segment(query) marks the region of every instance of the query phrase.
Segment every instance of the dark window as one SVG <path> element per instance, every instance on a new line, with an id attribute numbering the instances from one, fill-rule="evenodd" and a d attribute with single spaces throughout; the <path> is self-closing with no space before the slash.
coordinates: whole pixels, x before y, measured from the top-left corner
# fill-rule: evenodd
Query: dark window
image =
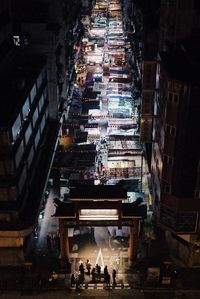
<path id="1" fill-rule="evenodd" d="M 176 103 L 178 103 L 178 98 L 179 98 L 177 94 L 174 94 L 174 98 L 173 102 Z"/>
<path id="2" fill-rule="evenodd" d="M 168 100 L 169 102 L 173 102 L 173 95 L 170 91 L 168 94 Z"/>
<path id="3" fill-rule="evenodd" d="M 168 125 L 166 125 L 166 132 L 171 135 L 174 136 L 176 135 L 176 127 Z"/>
<path id="4" fill-rule="evenodd" d="M 167 194 L 171 193 L 171 185 L 167 185 L 167 183 L 164 187 L 164 193 L 168 193 Z"/>
<path id="5" fill-rule="evenodd" d="M 164 163 L 169 164 L 167 165 L 172 165 L 173 163 L 173 158 L 167 155 L 163 155 L 165 156 L 163 157 Z"/>

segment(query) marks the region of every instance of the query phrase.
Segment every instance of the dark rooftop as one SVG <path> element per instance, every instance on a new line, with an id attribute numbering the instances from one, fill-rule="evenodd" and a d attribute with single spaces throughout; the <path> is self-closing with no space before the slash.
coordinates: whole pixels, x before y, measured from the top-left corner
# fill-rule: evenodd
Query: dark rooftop
<path id="1" fill-rule="evenodd" d="M 122 205 L 122 217 L 139 217 L 146 218 L 147 214 L 147 206 L 145 205 L 137 205 L 133 203 L 128 203 L 130 204 L 124 203 Z M 76 204 L 73 202 L 60 202 L 60 204 L 56 206 L 56 211 L 54 215 L 56 217 L 75 217 L 76 209 Z M 89 205 L 92 210 L 96 205 L 98 203 L 92 202 L 87 201 L 83 203 L 87 206 Z M 105 204 L 104 203 L 101 207 L 105 209 Z"/>
<path id="2" fill-rule="evenodd" d="M 0 81 L 1 99 L 0 104 L 0 126 L 8 126 L 12 124 L 18 114 L 21 107 L 25 101 L 31 89 L 41 70 L 45 64 L 45 60 L 43 57 L 34 55 L 35 56 L 23 56 L 15 55 L 14 59 L 10 64 L 5 67 L 7 69 L 1 70 Z"/>
<path id="3" fill-rule="evenodd" d="M 73 188 L 70 189 L 70 199 L 92 199 L 110 199 L 110 200 L 114 199 L 118 200 L 127 198 L 127 192 L 120 187 L 122 186 L 108 185 L 94 185 L 92 186 L 80 186 Z"/>

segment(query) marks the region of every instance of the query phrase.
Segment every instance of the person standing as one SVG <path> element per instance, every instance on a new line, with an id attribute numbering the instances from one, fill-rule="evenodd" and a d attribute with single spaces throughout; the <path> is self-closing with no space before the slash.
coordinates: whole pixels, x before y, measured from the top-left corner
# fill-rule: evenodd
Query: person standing
<path id="1" fill-rule="evenodd" d="M 107 284 L 109 284 L 109 281 L 108 283 L 109 279 L 109 275 L 107 267 L 107 264 L 104 269 L 104 282 Z"/>
<path id="2" fill-rule="evenodd" d="M 116 270 L 114 268 L 112 272 L 113 284 L 116 285 Z"/>
<path id="3" fill-rule="evenodd" d="M 97 270 L 98 277 L 99 281 L 101 278 L 101 266 L 99 264 Z"/>
<path id="4" fill-rule="evenodd" d="M 94 283 L 96 279 L 96 270 L 94 267 L 91 272 L 92 278 L 92 282 Z"/>
<path id="5" fill-rule="evenodd" d="M 87 273 L 90 277 L 91 266 L 91 262 L 90 264 L 89 259 L 87 259 L 86 264 Z"/>

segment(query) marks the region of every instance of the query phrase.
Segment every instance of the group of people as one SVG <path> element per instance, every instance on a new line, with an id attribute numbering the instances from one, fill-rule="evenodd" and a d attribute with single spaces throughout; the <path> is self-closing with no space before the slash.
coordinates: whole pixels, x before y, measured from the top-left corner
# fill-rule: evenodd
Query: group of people
<path id="1" fill-rule="evenodd" d="M 77 81 L 80 86 L 83 86 L 84 84 L 84 77 L 82 76 L 78 76 L 78 77 Z"/>
<path id="2" fill-rule="evenodd" d="M 101 270 L 101 266 L 97 264 L 96 265 L 96 266 L 92 268 L 92 266 L 89 260 L 87 260 L 85 264 L 85 267 L 82 261 L 79 267 L 79 272 L 76 272 L 72 274 L 71 279 L 71 284 L 72 286 L 75 285 L 78 287 L 79 287 L 79 285 L 83 284 L 85 280 L 85 275 L 92 276 L 92 282 L 95 283 L 100 282 L 102 277 L 105 284 L 106 282 L 106 285 L 110 286 L 111 275 L 110 274 L 108 271 L 108 267 L 107 265 L 105 266 L 103 271 Z M 112 272 L 112 279 L 113 285 L 116 285 L 116 277 L 117 273 L 116 269 L 113 269 Z"/>

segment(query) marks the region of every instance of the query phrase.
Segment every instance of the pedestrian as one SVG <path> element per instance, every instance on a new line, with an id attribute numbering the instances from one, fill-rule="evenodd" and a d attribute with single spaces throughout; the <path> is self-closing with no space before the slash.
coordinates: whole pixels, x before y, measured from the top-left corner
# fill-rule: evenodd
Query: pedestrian
<path id="1" fill-rule="evenodd" d="M 79 286 L 81 284 L 82 286 L 85 280 L 84 273 L 80 273 L 79 276 Z"/>
<path id="2" fill-rule="evenodd" d="M 86 265 L 87 273 L 90 277 L 91 264 L 87 258 Z"/>
<path id="3" fill-rule="evenodd" d="M 110 285 L 110 274 L 108 272 L 107 277 L 107 281 L 106 282 L 109 287 Z"/>
<path id="4" fill-rule="evenodd" d="M 101 267 L 102 266 L 98 265 L 97 272 L 99 280 L 100 280 L 101 271 Z"/>
<path id="5" fill-rule="evenodd" d="M 76 285 L 76 289 L 80 288 L 79 287 L 79 273 L 76 271 L 74 274 L 74 282 Z"/>
<path id="6" fill-rule="evenodd" d="M 72 273 L 71 278 L 71 286 L 72 288 L 75 284 L 75 277 L 74 273 Z"/>
<path id="7" fill-rule="evenodd" d="M 108 273 L 107 264 L 104 268 L 104 275 L 105 277 Z"/>
<path id="8" fill-rule="evenodd" d="M 107 264 L 104 268 L 104 281 L 107 285 L 108 284 L 108 280 L 109 272 L 108 274 Z"/>
<path id="9" fill-rule="evenodd" d="M 91 272 L 92 277 L 92 281 L 94 284 L 95 280 L 96 274 L 96 269 L 94 267 Z"/>
<path id="10" fill-rule="evenodd" d="M 116 270 L 114 268 L 112 272 L 113 284 L 116 285 Z"/>
<path id="11" fill-rule="evenodd" d="M 83 263 L 81 263 L 79 267 L 80 275 L 81 273 L 84 277 L 84 273 L 85 269 Z"/>

